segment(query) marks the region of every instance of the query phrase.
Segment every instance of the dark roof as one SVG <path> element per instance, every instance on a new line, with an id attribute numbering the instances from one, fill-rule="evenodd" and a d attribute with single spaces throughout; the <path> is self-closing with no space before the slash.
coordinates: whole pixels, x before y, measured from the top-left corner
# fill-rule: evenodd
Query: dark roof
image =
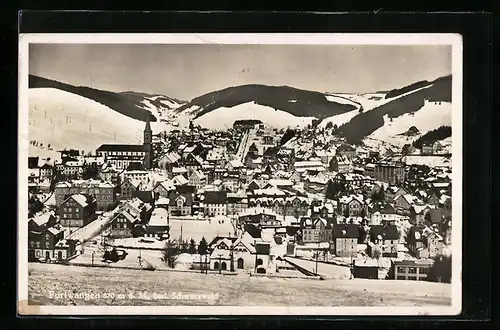
<path id="1" fill-rule="evenodd" d="M 39 157 L 28 157 L 28 168 L 31 169 L 38 168 Z"/>
<path id="2" fill-rule="evenodd" d="M 176 187 L 176 191 L 181 194 L 192 194 L 196 192 L 196 188 L 197 187 L 188 185 L 184 185 L 182 186 L 178 186 Z"/>
<path id="3" fill-rule="evenodd" d="M 425 218 L 428 221 L 434 224 L 437 224 L 442 223 L 450 216 L 450 212 L 444 209 L 440 208 L 436 209 L 431 209 L 426 213 Z"/>
<path id="4" fill-rule="evenodd" d="M 176 199 L 181 196 L 185 198 L 185 205 L 190 206 L 193 204 L 193 197 L 191 193 L 185 193 L 171 192 L 169 196 L 169 205 L 173 206 L 177 205 L 176 203 Z"/>
<path id="5" fill-rule="evenodd" d="M 237 203 L 241 202 L 243 199 L 248 198 L 245 196 L 230 196 L 232 197 L 227 197 L 227 199 L 226 199 L 228 204 Z"/>
<path id="6" fill-rule="evenodd" d="M 143 152 L 147 151 L 146 146 L 142 145 L 119 144 L 118 144 L 103 144 L 95 151 L 117 151 L 138 152 Z"/>
<path id="7" fill-rule="evenodd" d="M 268 243 L 257 243 L 255 244 L 256 254 L 269 255 L 270 253 L 270 244 Z"/>
<path id="8" fill-rule="evenodd" d="M 380 202 L 376 203 L 374 203 L 371 209 L 371 211 L 372 213 L 379 212 L 382 214 L 394 214 L 397 212 L 396 211 L 393 206 L 388 203 Z"/>
<path id="9" fill-rule="evenodd" d="M 223 191 L 206 191 L 204 194 L 205 200 L 204 198 L 204 203 L 207 204 L 225 204 L 227 201 L 227 192 Z"/>
<path id="10" fill-rule="evenodd" d="M 337 149 L 339 151 L 355 151 L 355 148 L 349 145 L 344 143 L 345 144 L 340 145 Z"/>
<path id="11" fill-rule="evenodd" d="M 355 224 L 337 224 L 333 226 L 333 235 L 335 239 L 338 238 L 358 238 L 359 236 L 358 226 Z"/>
<path id="12" fill-rule="evenodd" d="M 146 171 L 146 170 L 142 162 L 130 162 L 129 165 L 126 170 L 129 171 Z"/>
<path id="13" fill-rule="evenodd" d="M 370 227 L 370 237 L 373 242 L 379 235 L 388 240 L 395 240 L 399 239 L 399 235 L 397 226 L 393 225 L 374 225 Z"/>

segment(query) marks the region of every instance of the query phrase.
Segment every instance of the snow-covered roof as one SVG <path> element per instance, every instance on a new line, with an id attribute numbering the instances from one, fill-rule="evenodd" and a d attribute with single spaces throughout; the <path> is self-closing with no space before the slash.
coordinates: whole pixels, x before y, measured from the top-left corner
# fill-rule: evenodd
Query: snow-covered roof
<path id="1" fill-rule="evenodd" d="M 69 198 L 73 198 L 80 206 L 85 207 L 88 205 L 87 202 L 87 197 L 81 194 L 77 194 L 73 195 Z"/>

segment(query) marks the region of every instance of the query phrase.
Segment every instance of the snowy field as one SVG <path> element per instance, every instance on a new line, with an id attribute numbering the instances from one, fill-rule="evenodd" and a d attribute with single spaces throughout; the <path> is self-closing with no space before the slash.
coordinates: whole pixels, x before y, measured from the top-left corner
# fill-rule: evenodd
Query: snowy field
<path id="1" fill-rule="evenodd" d="M 410 155 L 404 157 L 403 160 L 406 164 L 411 165 L 424 165 L 428 166 L 432 168 L 435 167 L 448 166 L 452 167 L 452 160 L 451 156 L 450 158 L 439 156 L 416 156 Z"/>
<path id="2" fill-rule="evenodd" d="M 134 306 L 177 305 L 268 306 L 384 306 L 451 306 L 451 285 L 442 283 L 377 280 L 328 280 L 322 281 L 306 279 L 288 279 L 244 276 L 222 276 L 215 274 L 208 274 L 120 269 L 96 268 L 30 263 L 28 268 L 29 274 L 28 286 L 29 304 L 48 305 L 127 305 Z M 138 296 L 137 292 L 145 292 L 151 296 L 155 293 L 170 294 L 174 292 L 180 292 L 184 294 L 218 294 L 217 300 L 174 300 L 167 298 L 145 299 Z M 57 298 L 49 296 L 52 290 L 61 293 L 105 293 L 123 294 L 136 293 L 129 299 L 106 299 L 102 297 L 87 300 L 83 299 Z"/>
<path id="3" fill-rule="evenodd" d="M 255 119 L 260 120 L 264 123 L 274 128 L 285 128 L 289 127 L 294 128 L 298 126 L 300 127 L 304 127 L 311 123 L 315 117 L 297 117 L 284 111 L 274 109 L 270 107 L 256 104 L 252 102 L 248 102 L 234 106 L 229 108 L 225 107 L 221 107 L 202 116 L 194 120 L 194 124 L 211 129 L 216 129 L 221 130 L 231 128 L 233 124 L 236 120 L 251 119 Z"/>
<path id="4" fill-rule="evenodd" d="M 78 150 L 93 151 L 101 145 L 107 143 L 142 144 L 143 132 L 146 123 L 128 117 L 99 103 L 87 98 L 60 90 L 51 88 L 36 88 L 29 90 L 29 140 L 36 140 L 46 145 L 50 144 L 53 149 L 73 148 Z M 150 124 L 154 133 L 166 125 L 156 122 Z"/>
<path id="5" fill-rule="evenodd" d="M 181 235 L 181 226 L 182 228 L 182 235 L 183 239 L 189 239 L 193 238 L 197 244 L 204 236 L 208 243 L 214 238 L 218 236 L 234 236 L 234 230 L 230 220 L 226 218 L 223 223 L 219 223 L 220 219 L 212 218 L 210 222 L 207 220 L 184 220 L 186 221 L 178 220 L 170 220 L 170 235 L 171 239 L 178 239 Z"/>

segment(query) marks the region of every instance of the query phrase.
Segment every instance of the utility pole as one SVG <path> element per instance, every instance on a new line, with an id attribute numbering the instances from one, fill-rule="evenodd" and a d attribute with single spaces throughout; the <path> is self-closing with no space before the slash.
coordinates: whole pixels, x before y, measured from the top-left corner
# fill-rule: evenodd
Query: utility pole
<path id="1" fill-rule="evenodd" d="M 258 256 L 257 252 L 256 250 L 255 257 L 255 262 L 254 271 L 256 274 Z M 254 240 L 254 248 L 256 245 L 256 240 Z"/>
<path id="2" fill-rule="evenodd" d="M 95 251 L 92 251 L 91 258 L 91 267 L 93 267 L 94 259 Z"/>
<path id="3" fill-rule="evenodd" d="M 320 243 L 318 240 L 318 247 L 316 251 L 316 255 L 315 270 L 315 274 L 318 275 L 318 259 L 319 249 Z"/>

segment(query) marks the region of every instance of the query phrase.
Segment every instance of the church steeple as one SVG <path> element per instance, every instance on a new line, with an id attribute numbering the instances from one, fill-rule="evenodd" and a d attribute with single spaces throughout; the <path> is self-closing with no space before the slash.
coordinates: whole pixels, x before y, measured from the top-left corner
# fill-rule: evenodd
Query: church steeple
<path id="1" fill-rule="evenodd" d="M 143 145 L 145 146 L 146 150 L 146 155 L 144 160 L 144 164 L 147 169 L 151 169 L 152 167 L 153 152 L 152 147 L 152 132 L 150 124 L 150 113 L 148 113 L 146 120 L 145 128 L 143 134 Z"/>
<path id="2" fill-rule="evenodd" d="M 150 124 L 150 114 L 148 113 L 146 120 L 145 128 L 143 134 L 144 132 L 144 139 L 143 143 L 144 145 L 149 144 L 152 142 L 152 132 Z"/>

